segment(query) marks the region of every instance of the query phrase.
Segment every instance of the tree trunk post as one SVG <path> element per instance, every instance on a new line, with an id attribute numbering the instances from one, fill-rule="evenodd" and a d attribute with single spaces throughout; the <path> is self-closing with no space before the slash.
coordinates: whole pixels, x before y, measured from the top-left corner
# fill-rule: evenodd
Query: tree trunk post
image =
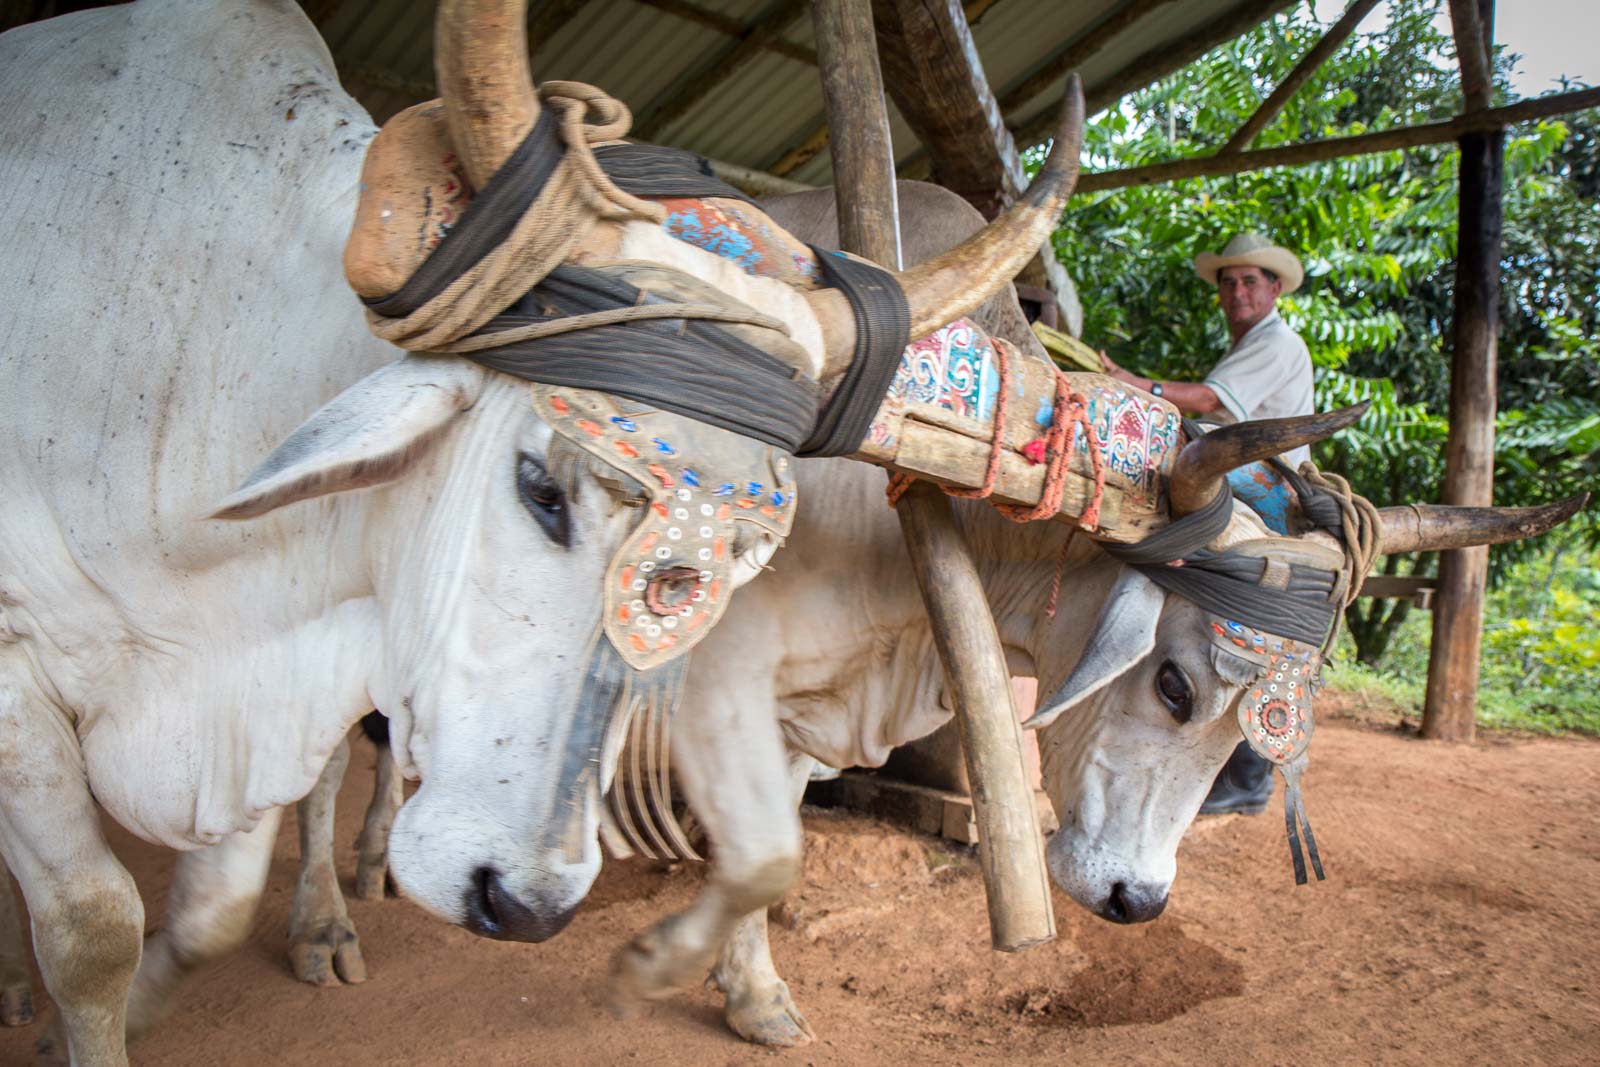
<path id="1" fill-rule="evenodd" d="M 919 483 L 906 493 L 897 509 L 945 671 L 967 759 L 994 948 L 1012 952 L 1054 939 L 1055 927 L 1033 793 L 1025 778 L 1020 731 L 1003 653 L 976 568 L 945 495 L 931 484 Z M 813 8 L 819 65 L 828 120 L 842 245 L 847 250 L 897 270 L 900 260 L 893 158 L 870 0 L 816 0 Z"/>
<path id="2" fill-rule="evenodd" d="M 1443 503 L 1482 506 L 1492 504 L 1501 236 L 1504 130 L 1465 133 L 1460 140 L 1460 194 L 1449 418 Z M 1478 547 L 1441 553 L 1422 732 L 1431 739 L 1472 741 L 1474 736 L 1488 548 Z M 1477 34 L 1457 25 L 1457 44 L 1477 39 L 1486 50 L 1491 39 L 1493 0 L 1452 4 L 1453 15 L 1478 7 Z M 1462 56 L 1464 69 L 1482 57 Z"/>

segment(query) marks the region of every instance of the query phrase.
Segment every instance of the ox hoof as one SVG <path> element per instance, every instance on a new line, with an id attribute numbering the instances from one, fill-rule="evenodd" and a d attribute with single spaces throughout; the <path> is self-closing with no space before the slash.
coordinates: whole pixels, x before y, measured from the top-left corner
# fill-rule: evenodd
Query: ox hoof
<path id="1" fill-rule="evenodd" d="M 709 969 L 712 953 L 695 951 L 688 946 L 679 944 L 682 923 L 674 916 L 663 921 L 637 937 L 620 951 L 614 960 L 610 993 L 611 1009 L 620 1016 L 627 1017 L 641 1002 L 666 997 L 691 985 Z"/>
<path id="2" fill-rule="evenodd" d="M 779 979 L 774 985 L 734 992 L 727 995 L 724 1016 L 728 1026 L 744 1040 L 757 1044 L 778 1047 L 796 1047 L 809 1044 L 815 1040 L 815 1033 L 795 1004 L 786 983 Z"/>
<path id="3" fill-rule="evenodd" d="M 342 984 L 359 984 L 367 980 L 367 974 L 356 931 L 347 920 L 333 919 L 297 935 L 291 940 L 290 959 L 292 970 L 300 981 L 322 987 L 334 987 Z"/>
<path id="4" fill-rule="evenodd" d="M 0 1025 L 7 1027 L 20 1027 L 33 1022 L 34 1014 L 30 985 L 25 981 L 17 985 L 9 985 L 0 991 Z"/>
<path id="5" fill-rule="evenodd" d="M 380 854 L 376 859 L 361 858 L 358 862 L 355 884 L 355 894 L 358 899 L 373 901 L 384 899 L 386 895 L 397 895 L 395 885 L 389 873 L 386 855 Z"/>

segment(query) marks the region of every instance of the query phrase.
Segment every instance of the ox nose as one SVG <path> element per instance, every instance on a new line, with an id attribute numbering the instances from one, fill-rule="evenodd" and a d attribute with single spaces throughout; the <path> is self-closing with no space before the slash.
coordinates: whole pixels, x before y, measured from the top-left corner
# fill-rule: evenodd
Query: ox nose
<path id="1" fill-rule="evenodd" d="M 553 912 L 537 910 L 528 906 L 508 891 L 498 872 L 488 867 L 481 867 L 474 874 L 472 882 L 465 895 L 466 927 L 474 933 L 487 938 L 537 943 L 545 941 L 559 933 L 571 920 L 577 909 L 576 904 L 563 910 Z"/>
<path id="2" fill-rule="evenodd" d="M 1117 882 L 1113 886 L 1109 895 L 1098 911 L 1101 917 L 1118 924 L 1130 924 L 1151 921 L 1161 914 L 1167 902 L 1167 894 L 1164 889 L 1158 890 L 1150 886 Z"/>

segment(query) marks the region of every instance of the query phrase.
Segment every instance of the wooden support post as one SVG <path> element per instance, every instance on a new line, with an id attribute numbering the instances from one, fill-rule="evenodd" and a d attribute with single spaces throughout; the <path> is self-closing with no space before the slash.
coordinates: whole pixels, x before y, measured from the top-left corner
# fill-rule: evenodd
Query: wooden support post
<path id="1" fill-rule="evenodd" d="M 1461 137 L 1460 187 L 1454 324 L 1446 466 L 1442 503 L 1482 506 L 1492 504 L 1502 203 L 1504 130 L 1467 133 Z M 1436 596 L 1422 732 L 1428 738 L 1469 741 L 1474 740 L 1483 608 L 1488 559 L 1487 546 L 1442 553 Z M 1470 47 L 1483 48 L 1491 38 L 1492 0 L 1481 0 L 1481 44 L 1470 44 L 1474 35 L 1457 28 L 1457 43 L 1470 45 L 1462 57 L 1463 70 L 1472 62 Z M 1463 5 L 1452 4 L 1453 14 Z"/>
<path id="2" fill-rule="evenodd" d="M 1051 940 L 1056 932 L 1033 795 L 1024 775 L 1020 733 L 1004 658 L 979 577 L 945 495 L 925 482 L 907 491 L 899 506 L 901 522 L 944 666 L 965 748 L 979 838 L 979 854 L 988 896 L 992 943 L 998 950 L 1015 951 Z M 816 0 L 813 8 L 819 61 L 830 128 L 841 237 L 845 249 L 894 268 L 900 265 L 894 174 L 885 101 L 869 0 Z"/>

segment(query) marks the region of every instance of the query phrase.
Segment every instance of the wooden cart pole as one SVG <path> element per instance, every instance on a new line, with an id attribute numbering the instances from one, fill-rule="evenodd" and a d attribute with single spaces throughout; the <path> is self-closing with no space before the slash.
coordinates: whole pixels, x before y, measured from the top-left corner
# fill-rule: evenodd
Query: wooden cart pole
<path id="1" fill-rule="evenodd" d="M 947 498 L 933 484 L 916 483 L 901 499 L 898 510 L 911 560 L 928 611 L 966 755 L 994 948 L 1016 951 L 1052 940 L 1056 933 L 1032 787 L 1025 778 L 1019 725 L 1004 656 L 981 582 Z M 815 0 L 813 7 L 818 58 L 828 119 L 842 245 L 844 249 L 894 269 L 900 266 L 894 166 L 870 0 Z"/>

